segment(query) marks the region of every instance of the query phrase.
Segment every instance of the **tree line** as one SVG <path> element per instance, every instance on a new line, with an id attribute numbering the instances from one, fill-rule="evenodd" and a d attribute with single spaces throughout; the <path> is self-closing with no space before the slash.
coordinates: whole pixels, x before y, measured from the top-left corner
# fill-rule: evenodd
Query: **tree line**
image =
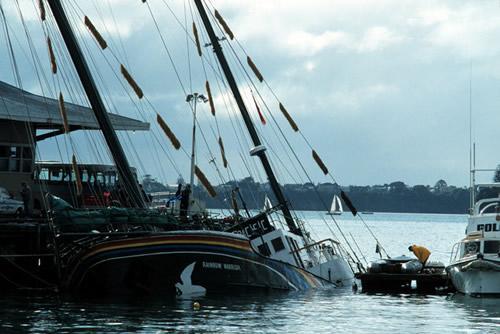
<path id="1" fill-rule="evenodd" d="M 359 211 L 384 212 L 433 213 L 466 214 L 468 210 L 469 204 L 469 189 L 464 187 L 456 187 L 448 184 L 443 180 L 439 180 L 434 186 L 424 185 L 409 186 L 399 180 L 388 184 L 367 186 L 340 186 L 336 184 L 326 183 L 284 184 L 283 189 L 285 196 L 294 210 L 304 210 L 327 211 L 330 207 L 334 195 L 339 195 L 341 190 L 345 192 Z M 239 209 L 263 209 L 265 197 L 269 196 L 271 203 L 276 204 L 268 183 L 257 183 L 251 177 L 240 180 L 228 182 L 215 187 L 218 196 L 211 198 L 201 186 L 195 186 L 194 195 L 204 201 L 208 208 L 218 209 L 223 208 L 233 208 L 235 201 Z M 144 180 L 143 185 L 146 192 L 167 191 L 175 192 L 176 186 L 167 187 L 150 178 Z"/>

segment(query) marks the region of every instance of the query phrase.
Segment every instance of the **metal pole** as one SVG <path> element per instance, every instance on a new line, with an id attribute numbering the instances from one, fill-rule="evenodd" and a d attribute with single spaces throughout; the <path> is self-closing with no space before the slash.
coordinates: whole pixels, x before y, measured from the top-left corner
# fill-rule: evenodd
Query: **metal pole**
<path id="1" fill-rule="evenodd" d="M 191 193 L 193 192 L 194 188 L 194 181 L 195 163 L 195 159 L 196 141 L 195 143 L 196 137 L 196 119 L 197 105 L 198 93 L 194 93 L 193 96 L 194 106 L 193 115 L 193 119 L 192 140 L 192 146 L 191 163 L 190 184 Z"/>
<path id="2" fill-rule="evenodd" d="M 78 74 L 83 87 L 85 91 L 113 158 L 121 181 L 131 200 L 131 204 L 136 207 L 145 208 L 145 203 L 134 175 L 131 170 L 125 154 L 112 125 L 103 102 L 95 84 L 88 66 L 70 25 L 60 1 L 61 0 L 47 0 L 63 38 L 67 48 Z"/>
<path id="3" fill-rule="evenodd" d="M 279 204 L 284 215 L 285 220 L 291 232 L 302 236 L 301 230 L 296 225 L 280 186 L 275 176 L 267 156 L 265 153 L 265 148 L 262 144 L 247 110 L 242 97 L 228 63 L 225 57 L 218 39 L 214 31 L 201 0 L 194 0 L 210 39 L 212 46 L 227 80 L 243 118 L 248 131 L 255 147 L 251 152 L 252 155 L 257 155 L 260 159 L 274 194 Z"/>

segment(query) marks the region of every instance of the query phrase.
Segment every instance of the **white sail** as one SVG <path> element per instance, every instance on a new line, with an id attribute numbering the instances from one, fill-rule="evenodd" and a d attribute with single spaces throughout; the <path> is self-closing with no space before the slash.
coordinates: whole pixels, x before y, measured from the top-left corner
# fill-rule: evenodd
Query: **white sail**
<path id="1" fill-rule="evenodd" d="M 264 211 L 266 211 L 270 210 L 273 206 L 268 196 L 266 194 L 264 202 Z"/>
<path id="2" fill-rule="evenodd" d="M 336 194 L 333 198 L 330 210 L 329 212 L 332 213 L 336 214 L 340 214 L 344 211 L 343 210 L 342 204 L 340 199 Z"/>

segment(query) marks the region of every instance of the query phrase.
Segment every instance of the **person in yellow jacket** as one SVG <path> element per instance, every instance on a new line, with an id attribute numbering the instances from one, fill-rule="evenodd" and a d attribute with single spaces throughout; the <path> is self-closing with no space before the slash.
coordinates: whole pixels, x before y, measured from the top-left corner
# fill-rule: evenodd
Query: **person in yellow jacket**
<path id="1" fill-rule="evenodd" d="M 417 258 L 422 264 L 424 267 L 428 260 L 431 253 L 428 249 L 422 246 L 413 245 L 408 247 L 409 251 L 413 252 L 414 254 Z"/>

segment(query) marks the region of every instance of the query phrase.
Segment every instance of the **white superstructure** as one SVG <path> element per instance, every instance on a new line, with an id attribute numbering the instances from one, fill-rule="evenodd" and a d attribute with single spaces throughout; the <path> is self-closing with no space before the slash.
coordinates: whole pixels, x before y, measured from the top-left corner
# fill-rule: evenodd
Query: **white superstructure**
<path id="1" fill-rule="evenodd" d="M 305 245 L 303 238 L 282 229 L 276 229 L 259 237 L 255 238 L 251 241 L 252 246 L 262 254 L 272 259 L 291 264 L 304 269 L 315 275 L 331 282 L 338 286 L 351 286 L 354 278 L 353 269 L 349 265 L 347 261 L 348 256 L 341 247 L 340 243 L 332 239 L 327 239 L 316 242 L 311 240 Z"/>

